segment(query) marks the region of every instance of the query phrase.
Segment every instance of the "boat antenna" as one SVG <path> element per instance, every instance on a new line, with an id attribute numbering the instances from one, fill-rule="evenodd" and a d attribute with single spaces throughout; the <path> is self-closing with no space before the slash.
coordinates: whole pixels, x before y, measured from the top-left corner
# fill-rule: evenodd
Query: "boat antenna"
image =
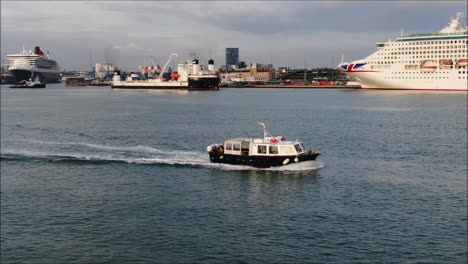
<path id="1" fill-rule="evenodd" d="M 272 136 L 267 130 L 267 125 L 265 123 L 259 122 L 257 123 L 262 126 L 263 130 L 264 138 L 265 141 L 265 138 L 269 136 L 272 137 Z"/>
<path id="2" fill-rule="evenodd" d="M 342 48 L 342 57 L 341 55 L 342 59 L 341 57 L 341 63 L 344 63 L 344 48 Z"/>

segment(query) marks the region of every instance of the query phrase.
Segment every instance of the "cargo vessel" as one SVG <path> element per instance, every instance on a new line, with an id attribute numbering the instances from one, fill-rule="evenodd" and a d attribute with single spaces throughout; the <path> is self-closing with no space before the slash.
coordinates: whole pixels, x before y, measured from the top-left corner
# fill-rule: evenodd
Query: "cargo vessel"
<path id="1" fill-rule="evenodd" d="M 220 79 L 218 75 L 214 73 L 214 65 L 213 59 L 209 61 L 208 69 L 204 70 L 200 64 L 198 59 L 194 59 L 190 61 L 186 61 L 185 63 L 179 63 L 177 67 L 177 71 L 170 72 L 169 75 L 164 78 L 164 74 L 172 58 L 177 57 L 177 54 L 171 54 L 171 55 L 164 66 L 161 70 L 156 78 L 149 78 L 143 80 L 129 76 L 124 80 L 120 80 L 122 79 L 119 72 L 114 73 L 112 88 L 137 89 L 155 89 L 178 90 L 219 90 Z"/>

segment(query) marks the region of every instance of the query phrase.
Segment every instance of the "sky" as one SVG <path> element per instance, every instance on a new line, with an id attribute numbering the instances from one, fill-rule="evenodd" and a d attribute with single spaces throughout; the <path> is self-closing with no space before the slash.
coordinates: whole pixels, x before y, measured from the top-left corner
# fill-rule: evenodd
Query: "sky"
<path id="1" fill-rule="evenodd" d="M 2 0 L 0 4 L 1 14 L 1 52 L 2 64 L 7 62 L 5 55 L 20 52 L 23 46 L 28 50 L 37 46 L 50 51 L 50 56 L 56 60 L 63 70 L 89 70 L 94 63 L 112 62 L 124 70 L 136 70 L 139 65 L 164 64 L 171 53 L 179 53 L 179 60 L 189 59 L 194 53 L 204 65 L 211 56 L 217 67 L 225 63 L 225 47 L 239 47 L 239 60 L 248 63 L 273 63 L 275 67 L 287 66 L 295 68 L 335 67 L 341 60 L 343 50 L 345 61 L 361 59 L 374 52 L 376 41 L 398 38 L 402 29 L 405 34 L 439 32 L 457 12 L 468 13 L 466 1 L 8 1 Z"/>

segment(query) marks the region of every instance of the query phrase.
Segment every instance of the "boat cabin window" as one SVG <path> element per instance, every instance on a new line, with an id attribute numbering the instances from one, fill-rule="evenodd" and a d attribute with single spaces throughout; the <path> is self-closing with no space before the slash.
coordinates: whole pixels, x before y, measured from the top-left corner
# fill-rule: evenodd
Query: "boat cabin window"
<path id="1" fill-rule="evenodd" d="M 278 154 L 278 146 L 269 146 L 269 154 Z"/>
<path id="2" fill-rule="evenodd" d="M 232 143 L 226 143 L 226 148 L 225 146 L 226 150 L 232 150 Z"/>
<path id="3" fill-rule="evenodd" d="M 260 154 L 266 154 L 267 152 L 267 146 L 265 145 L 258 145 L 257 153 Z"/>
<path id="4" fill-rule="evenodd" d="M 240 144 L 233 144 L 233 150 L 236 151 L 240 151 Z"/>

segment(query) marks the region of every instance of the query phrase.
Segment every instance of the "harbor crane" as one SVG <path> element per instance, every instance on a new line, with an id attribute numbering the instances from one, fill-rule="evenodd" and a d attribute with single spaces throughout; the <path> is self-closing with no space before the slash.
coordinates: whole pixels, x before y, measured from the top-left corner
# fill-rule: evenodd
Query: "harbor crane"
<path id="1" fill-rule="evenodd" d="M 162 70 L 159 75 L 158 79 L 160 79 L 161 80 L 163 76 L 163 75 L 166 70 L 168 66 L 168 65 L 173 57 L 178 57 L 178 54 L 174 53 L 172 53 L 166 62 Z"/>

